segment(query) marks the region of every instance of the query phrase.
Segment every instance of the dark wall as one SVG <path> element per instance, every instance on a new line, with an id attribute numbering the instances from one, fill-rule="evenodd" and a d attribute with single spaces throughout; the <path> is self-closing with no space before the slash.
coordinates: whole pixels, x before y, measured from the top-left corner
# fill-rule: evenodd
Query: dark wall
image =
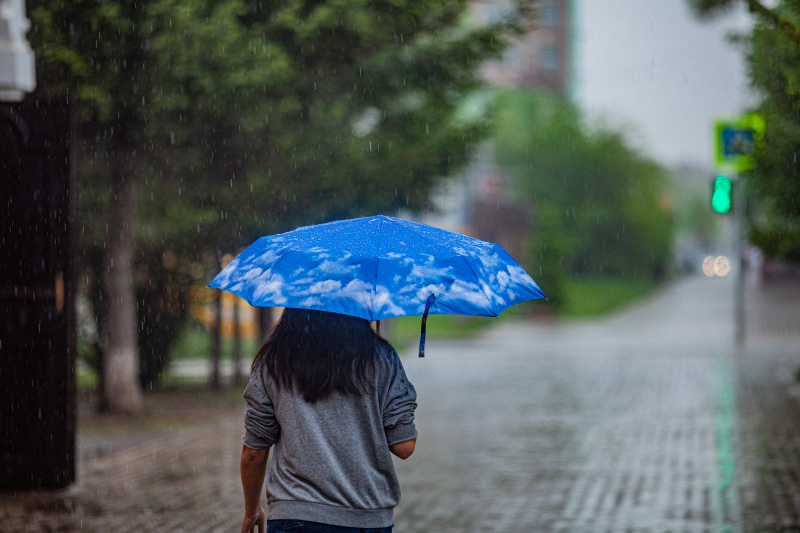
<path id="1" fill-rule="evenodd" d="M 71 229 L 74 218 L 74 175 L 71 164 L 70 139 L 70 109 L 66 103 L 31 99 L 18 104 L 0 104 L 0 488 L 64 487 L 75 480 L 75 316 Z"/>

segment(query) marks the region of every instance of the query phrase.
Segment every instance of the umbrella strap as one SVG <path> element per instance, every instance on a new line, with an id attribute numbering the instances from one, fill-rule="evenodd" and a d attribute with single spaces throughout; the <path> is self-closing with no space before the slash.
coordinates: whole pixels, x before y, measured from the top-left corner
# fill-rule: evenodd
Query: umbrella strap
<path id="1" fill-rule="evenodd" d="M 426 336 L 426 326 L 428 313 L 431 306 L 435 301 L 435 297 L 432 293 L 428 298 L 426 302 L 425 309 L 422 319 L 421 326 L 421 332 L 419 350 L 419 356 L 420 358 L 424 357 L 424 352 Z"/>

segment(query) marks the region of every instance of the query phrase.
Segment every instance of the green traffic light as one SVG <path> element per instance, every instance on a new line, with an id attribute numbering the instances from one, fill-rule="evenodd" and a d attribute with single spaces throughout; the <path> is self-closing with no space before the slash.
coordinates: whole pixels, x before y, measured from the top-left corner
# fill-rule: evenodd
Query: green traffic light
<path id="1" fill-rule="evenodd" d="M 714 211 L 721 214 L 724 214 L 730 211 L 732 200 L 732 183 L 729 177 L 721 174 L 715 178 L 711 204 Z"/>

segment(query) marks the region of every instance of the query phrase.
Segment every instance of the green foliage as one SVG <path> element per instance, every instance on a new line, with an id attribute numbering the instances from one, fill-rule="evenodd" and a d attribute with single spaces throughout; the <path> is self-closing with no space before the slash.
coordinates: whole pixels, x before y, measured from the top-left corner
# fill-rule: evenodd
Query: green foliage
<path id="1" fill-rule="evenodd" d="M 79 366 L 76 373 L 77 389 L 80 391 L 96 390 L 99 383 L 97 372 L 93 368 L 86 366 Z"/>
<path id="2" fill-rule="evenodd" d="M 564 301 L 564 278 L 569 269 L 566 258 L 571 244 L 569 239 L 565 237 L 561 223 L 560 208 L 556 205 L 543 201 L 537 207 L 535 231 L 534 237 L 529 245 L 530 251 L 530 266 L 529 271 L 540 286 L 546 290 L 547 306 L 554 311 L 563 311 Z"/>
<path id="3" fill-rule="evenodd" d="M 513 313 L 508 310 L 497 318 L 459 315 L 429 315 L 426 328 L 426 341 L 441 339 L 464 339 L 472 337 L 496 324 L 498 319 L 508 319 Z M 381 335 L 391 342 L 398 352 L 414 350 L 418 348 L 421 331 L 421 316 L 408 316 L 386 319 L 381 321 Z"/>
<path id="4" fill-rule="evenodd" d="M 726 11 L 734 7 L 740 0 L 687 0 L 690 6 L 697 16 L 704 17 L 712 17 L 718 14 Z"/>
<path id="5" fill-rule="evenodd" d="M 514 18 L 487 26 L 466 25 L 467 0 L 349 0 L 262 2 L 239 0 L 157 0 L 152 2 L 31 0 L 28 5 L 33 27 L 30 35 L 38 60 L 39 84 L 47 94 L 77 98 L 80 112 L 79 170 L 80 254 L 86 279 L 96 279 L 91 296 L 97 314 L 102 315 L 104 263 L 111 182 L 124 176 L 136 183 L 135 246 L 139 306 L 144 379 L 149 382 L 165 362 L 171 342 L 184 319 L 185 290 L 191 279 L 210 279 L 217 250 L 234 253 L 260 235 L 287 230 L 300 225 L 392 210 L 399 207 L 422 208 L 435 181 L 465 163 L 470 148 L 487 132 L 485 116 L 457 117 L 457 108 L 464 95 L 480 86 L 478 67 L 484 60 L 500 55 L 509 35 L 520 30 Z M 163 259 L 174 255 L 177 270 L 168 270 Z"/>
<path id="6" fill-rule="evenodd" d="M 717 230 L 716 221 L 713 214 L 708 208 L 708 199 L 706 193 L 692 197 L 688 202 L 683 211 L 685 212 L 684 225 L 685 231 L 690 235 L 703 247 L 708 247 L 717 234 Z"/>
<path id="7" fill-rule="evenodd" d="M 776 258 L 783 258 L 792 261 L 800 261 L 800 228 L 795 224 L 782 224 L 780 228 L 774 226 L 764 229 L 755 226 L 751 227 L 749 235 L 750 241 L 762 251 L 766 256 Z"/>
<path id="8" fill-rule="evenodd" d="M 200 359 L 207 359 L 212 345 L 211 332 L 204 325 L 190 321 L 185 324 L 172 348 L 172 357 L 183 360 Z M 243 338 L 241 345 L 241 356 L 243 360 L 252 360 L 257 352 L 261 344 L 261 340 L 253 338 Z M 233 359 L 233 343 L 228 339 L 222 339 L 220 359 Z"/>
<path id="9" fill-rule="evenodd" d="M 598 316 L 621 308 L 643 298 L 655 289 L 656 285 L 652 280 L 640 279 L 621 279 L 597 278 L 570 279 L 564 281 L 565 302 L 563 306 L 563 314 L 568 317 L 583 318 Z"/>
<path id="10" fill-rule="evenodd" d="M 751 232 L 752 239 L 766 254 L 784 258 L 800 259 L 800 201 L 800 166 L 797 159 L 797 152 L 800 141 L 800 47 L 791 37 L 767 24 L 759 23 L 754 26 L 751 38 L 751 49 L 747 57 L 748 67 L 751 83 L 763 94 L 759 109 L 766 121 L 765 143 L 763 148 L 756 153 L 756 169 L 747 179 L 748 190 L 755 195 L 761 206 Z M 786 17 L 794 21 L 800 20 L 800 5 L 794 2 L 782 2 L 779 8 Z"/>
<path id="11" fill-rule="evenodd" d="M 775 8 L 773 2 L 769 2 L 769 6 L 759 0 L 688 0 L 690 6 L 699 17 L 712 17 L 731 8 L 740 2 L 747 6 L 748 10 L 759 18 L 760 22 L 768 24 L 771 29 L 780 32 L 789 40 L 794 41 L 796 45 L 800 45 L 800 25 L 795 15 L 800 5 L 797 0 L 781 0 Z"/>
<path id="12" fill-rule="evenodd" d="M 229 245 L 244 245 L 258 235 L 306 224 L 406 207 L 421 208 L 434 181 L 464 163 L 468 149 L 486 131 L 483 119 L 467 123 L 454 120 L 455 109 L 464 94 L 478 86 L 477 67 L 485 58 L 498 56 L 503 46 L 502 32 L 512 31 L 512 25 L 468 28 L 459 23 L 467 4 L 463 1 L 347 2 L 343 1 L 268 3 L 163 0 L 150 9 L 152 34 L 149 41 L 156 72 L 161 73 L 153 89 L 154 118 L 151 129 L 174 148 L 167 150 L 173 172 L 182 175 L 194 204 L 216 206 L 219 221 L 196 215 L 205 236 L 211 232 Z"/>
<path id="13" fill-rule="evenodd" d="M 716 216 L 709 207 L 709 183 L 710 177 L 707 172 L 694 172 L 690 170 L 673 170 L 670 176 L 670 189 L 672 197 L 675 238 L 677 242 L 686 244 L 706 250 L 717 236 L 719 230 L 718 225 L 720 218 Z"/>
<path id="14" fill-rule="evenodd" d="M 531 202 L 536 219 L 532 247 L 532 270 L 555 306 L 563 303 L 563 290 L 559 277 L 576 275 L 645 278 L 663 275 L 669 260 L 672 233 L 671 215 L 663 201 L 667 185 L 663 169 L 630 148 L 620 132 L 601 128 L 590 129 L 584 126 L 580 112 L 573 106 L 554 97 L 523 90 L 509 90 L 498 93 L 495 142 L 496 160 L 515 177 L 519 192 Z M 541 266 L 543 276 L 536 276 L 537 266 Z"/>

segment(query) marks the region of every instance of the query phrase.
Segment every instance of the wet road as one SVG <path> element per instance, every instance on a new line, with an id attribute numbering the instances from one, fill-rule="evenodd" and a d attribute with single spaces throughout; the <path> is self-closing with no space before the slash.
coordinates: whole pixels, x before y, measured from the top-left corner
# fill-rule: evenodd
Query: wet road
<path id="1" fill-rule="evenodd" d="M 419 394 L 417 453 L 407 461 L 396 461 L 404 495 L 394 518 L 397 532 L 609 532 L 800 531 L 800 390 L 794 375 L 800 365 L 800 284 L 748 289 L 748 343 L 741 351 L 733 343 L 733 280 L 692 278 L 671 285 L 647 301 L 601 321 L 553 324 L 507 323 L 476 339 L 458 342 L 429 342 L 423 361 L 407 353 L 403 363 Z M 79 466 L 79 484 L 56 495 L 0 495 L 0 531 L 236 531 L 241 520 L 242 502 L 238 474 L 241 422 L 238 410 L 223 421 L 84 461 Z"/>
<path id="2" fill-rule="evenodd" d="M 768 309 L 751 309 L 750 348 L 738 352 L 733 342 L 733 280 L 694 278 L 667 288 L 651 300 L 605 320 L 552 326 L 531 324 L 504 325 L 478 340 L 459 343 L 430 343 L 425 360 L 407 359 L 406 369 L 420 396 L 418 454 L 399 466 L 404 497 L 396 515 L 397 531 L 610 531 L 772 531 L 775 525 L 800 529 L 798 497 L 800 493 L 797 403 L 791 398 L 793 369 L 800 365 L 799 336 L 776 336 L 769 329 Z M 787 424 L 775 472 L 782 472 L 782 483 L 773 490 L 780 505 L 764 501 L 763 485 L 770 485 L 770 459 L 758 450 L 773 439 L 771 426 Z M 789 315 L 787 334 L 799 326 L 796 306 L 788 306 Z"/>

